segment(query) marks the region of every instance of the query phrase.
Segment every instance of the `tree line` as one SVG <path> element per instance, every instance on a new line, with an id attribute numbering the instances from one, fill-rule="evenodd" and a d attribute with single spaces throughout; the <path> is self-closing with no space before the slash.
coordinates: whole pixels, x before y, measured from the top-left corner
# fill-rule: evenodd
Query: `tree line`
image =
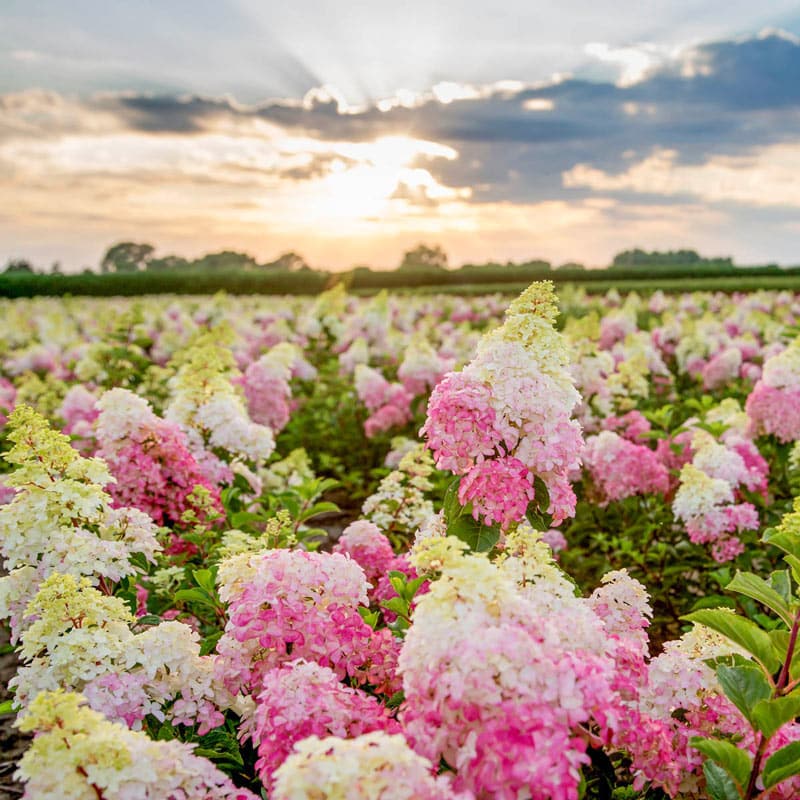
<path id="1" fill-rule="evenodd" d="M 202 293 L 223 290 L 236 294 L 255 293 L 315 293 L 340 281 L 354 291 L 434 286 L 447 287 L 516 284 L 546 278 L 559 282 L 572 281 L 588 284 L 604 281 L 659 279 L 673 280 L 770 275 L 800 274 L 800 265 L 788 269 L 774 264 L 751 267 L 737 267 L 730 257 L 704 257 L 694 250 L 646 251 L 638 248 L 624 251 L 616 255 L 609 266 L 603 269 L 587 269 L 580 263 L 572 262 L 558 266 L 541 259 L 518 262 L 467 263 L 457 268 L 450 268 L 446 251 L 439 245 L 420 244 L 406 251 L 395 270 L 374 270 L 367 266 L 357 266 L 348 271 L 336 273 L 312 268 L 300 254 L 290 251 L 269 262 L 260 263 L 249 254 L 228 250 L 207 254 L 193 260 L 174 255 L 158 257 L 152 244 L 121 242 L 108 248 L 96 271 L 88 268 L 79 274 L 64 275 L 56 263 L 49 272 L 39 272 L 26 260 L 11 260 L 0 277 L 0 296 L 62 295 L 67 293 L 90 295 L 165 293 Z"/>

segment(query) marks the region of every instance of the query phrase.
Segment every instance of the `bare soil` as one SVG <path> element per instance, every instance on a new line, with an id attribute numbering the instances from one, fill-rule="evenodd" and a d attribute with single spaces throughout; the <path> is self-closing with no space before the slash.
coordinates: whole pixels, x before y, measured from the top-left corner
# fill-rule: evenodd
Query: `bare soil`
<path id="1" fill-rule="evenodd" d="M 18 761 L 30 743 L 30 736 L 21 734 L 13 725 L 16 714 L 0 715 L 0 800 L 18 800 L 23 793 L 23 785 L 12 778 Z M 9 682 L 16 672 L 17 666 L 16 656 L 13 652 L 0 655 L 0 703 L 12 697 L 7 688 Z M 0 626 L 0 645 L 6 645 L 8 641 L 8 633 L 4 626 Z"/>

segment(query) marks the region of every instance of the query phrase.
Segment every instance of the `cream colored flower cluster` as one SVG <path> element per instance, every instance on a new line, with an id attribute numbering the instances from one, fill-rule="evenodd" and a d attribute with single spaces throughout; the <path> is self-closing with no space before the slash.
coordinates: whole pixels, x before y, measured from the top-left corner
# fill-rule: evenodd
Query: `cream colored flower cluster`
<path id="1" fill-rule="evenodd" d="M 146 735 L 105 719 L 102 715 L 84 706 L 82 695 L 61 691 L 42 693 L 18 724 L 22 732 L 36 732 L 35 740 L 22 758 L 16 776 L 26 783 L 25 798 L 61 798 L 65 800 L 141 800 L 145 798 L 191 798 L 207 800 L 257 800 L 250 791 L 238 788 L 207 759 L 194 755 L 192 745 L 174 741 L 153 741 Z"/>
<path id="2" fill-rule="evenodd" d="M 4 532 L 0 547 L 8 575 L 0 579 L 0 618 L 10 618 L 13 638 L 18 638 L 23 626 L 24 608 L 33 598 L 41 582 L 54 572 L 76 576 L 89 576 L 93 582 L 104 580 L 115 582 L 136 572 L 130 561 L 131 554 L 142 554 L 150 561 L 160 547 L 156 539 L 156 526 L 146 514 L 136 509 L 111 507 L 111 497 L 103 488 L 113 481 L 102 459 L 82 457 L 70 444 L 68 437 L 51 429 L 43 417 L 27 406 L 18 406 L 9 418 L 9 439 L 14 445 L 4 458 L 16 468 L 4 481 L 17 490 L 11 502 L 0 507 L 0 528 Z"/>
<path id="3" fill-rule="evenodd" d="M 244 399 L 237 392 L 230 380 L 237 375 L 233 354 L 212 335 L 202 336 L 181 355 L 176 373 L 169 383 L 171 397 L 164 417 L 180 424 L 200 450 L 204 446 L 252 461 L 261 462 L 271 455 L 275 446 L 273 432 L 269 427 L 255 423 L 249 417 Z"/>

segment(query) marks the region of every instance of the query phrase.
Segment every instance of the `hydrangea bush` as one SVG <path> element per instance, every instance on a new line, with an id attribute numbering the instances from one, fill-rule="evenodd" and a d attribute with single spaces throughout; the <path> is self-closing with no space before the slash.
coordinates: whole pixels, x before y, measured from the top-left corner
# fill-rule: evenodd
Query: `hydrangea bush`
<path id="1" fill-rule="evenodd" d="M 146 300 L 0 300 L 0 556 L 0 613 L 20 661 L 4 709 L 35 739 L 15 772 L 27 798 L 188 798 L 527 800 L 788 800 L 800 794 L 800 669 L 796 655 L 800 615 L 800 429 L 796 423 L 799 300 L 791 293 L 590 296 L 542 282 L 516 297 L 400 296 L 350 297 L 340 284 L 311 302 L 300 298 L 153 298 Z"/>

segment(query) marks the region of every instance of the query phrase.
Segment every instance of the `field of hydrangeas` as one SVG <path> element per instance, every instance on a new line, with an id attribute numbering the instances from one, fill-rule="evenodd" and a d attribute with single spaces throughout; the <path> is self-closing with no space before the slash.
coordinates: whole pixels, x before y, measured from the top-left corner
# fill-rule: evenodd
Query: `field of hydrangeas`
<path id="1" fill-rule="evenodd" d="M 589 295 L 535 283 L 519 296 L 394 295 L 348 296 L 340 285 L 315 298 L 231 297 L 0 300 L 0 618 L 7 631 L 4 657 L 18 664 L 0 710 L 28 743 L 23 756 L 0 776 L 26 797 L 102 800 L 660 800 L 789 800 L 800 797 L 800 597 L 800 296 L 788 292 Z"/>

